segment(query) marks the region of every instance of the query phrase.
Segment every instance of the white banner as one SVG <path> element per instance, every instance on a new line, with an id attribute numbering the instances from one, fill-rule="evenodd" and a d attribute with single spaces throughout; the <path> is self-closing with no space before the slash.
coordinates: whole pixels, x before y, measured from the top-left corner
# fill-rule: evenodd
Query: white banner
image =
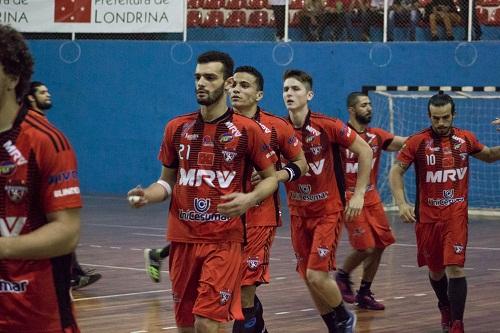
<path id="1" fill-rule="evenodd" d="M 134 33 L 183 32 L 185 16 L 183 0 L 0 0 L 0 23 L 10 25 L 22 32 L 81 32 L 104 33 Z"/>

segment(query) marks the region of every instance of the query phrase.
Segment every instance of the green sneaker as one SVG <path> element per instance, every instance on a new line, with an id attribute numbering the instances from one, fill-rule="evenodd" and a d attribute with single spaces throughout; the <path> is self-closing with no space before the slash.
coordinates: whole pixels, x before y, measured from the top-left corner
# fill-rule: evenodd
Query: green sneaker
<path id="1" fill-rule="evenodd" d="M 152 249 L 146 248 L 148 249 L 144 249 L 144 255 L 146 272 L 150 279 L 155 283 L 159 283 L 161 279 L 161 260 L 159 254 L 160 250 L 156 249 Z"/>

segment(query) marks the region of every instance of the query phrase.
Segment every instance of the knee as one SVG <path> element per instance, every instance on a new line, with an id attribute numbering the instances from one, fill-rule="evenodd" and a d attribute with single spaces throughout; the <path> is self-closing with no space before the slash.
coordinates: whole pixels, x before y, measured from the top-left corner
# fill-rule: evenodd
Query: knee
<path id="1" fill-rule="evenodd" d="M 308 269 L 306 273 L 306 283 L 310 286 L 314 288 L 320 285 L 325 276 L 327 277 L 329 273 Z"/>
<path id="2" fill-rule="evenodd" d="M 197 316 L 196 315 L 195 322 L 195 331 L 198 332 L 216 332 L 218 328 L 218 322 L 215 321 L 208 318 Z"/>
<path id="3" fill-rule="evenodd" d="M 367 256 L 373 255 L 373 254 L 377 252 L 377 249 L 372 247 L 370 248 L 365 249 L 361 250 L 358 250 L 358 253 L 363 254 Z"/>
<path id="4" fill-rule="evenodd" d="M 448 278 L 458 278 L 465 277 L 465 273 L 463 268 L 455 265 L 451 265 L 453 266 L 447 266 L 446 269 L 446 273 L 448 276 Z"/>
<path id="5" fill-rule="evenodd" d="M 437 281 L 441 280 L 445 275 L 445 271 L 444 270 L 442 271 L 429 271 L 429 275 L 432 280 Z"/>

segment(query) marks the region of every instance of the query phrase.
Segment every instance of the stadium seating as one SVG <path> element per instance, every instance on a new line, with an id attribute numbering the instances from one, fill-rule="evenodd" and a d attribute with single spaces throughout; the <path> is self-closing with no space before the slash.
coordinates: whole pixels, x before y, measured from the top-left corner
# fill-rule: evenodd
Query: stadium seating
<path id="1" fill-rule="evenodd" d="M 247 24 L 248 27 L 265 27 L 269 25 L 268 12 L 266 11 L 254 11 L 250 13 Z"/>
<path id="2" fill-rule="evenodd" d="M 293 10 L 303 9 L 304 7 L 304 0 L 292 0 L 289 5 L 289 9 L 295 9 Z"/>
<path id="3" fill-rule="evenodd" d="M 220 9 L 224 7 L 224 0 L 204 0 L 203 7 L 205 9 Z"/>
<path id="4" fill-rule="evenodd" d="M 264 9 L 268 7 L 268 1 L 266 0 L 248 0 L 247 3 L 247 9 Z"/>
<path id="5" fill-rule="evenodd" d="M 188 1 L 187 5 L 188 9 L 198 9 L 202 8 L 203 4 L 203 0 L 188 0 Z"/>
<path id="6" fill-rule="evenodd" d="M 203 16 L 201 11 L 197 10 L 189 10 L 187 16 L 187 26 L 190 27 L 198 27 L 202 25 Z"/>
<path id="7" fill-rule="evenodd" d="M 488 25 L 500 26 L 500 8 L 496 8 L 494 12 L 491 16 L 488 22 Z"/>
<path id="8" fill-rule="evenodd" d="M 246 6 L 246 1 L 244 0 L 227 0 L 225 7 L 226 9 L 239 10 L 244 9 Z"/>
<path id="9" fill-rule="evenodd" d="M 209 11 L 208 11 L 203 21 L 202 26 L 205 27 L 219 27 L 223 26 L 224 22 L 224 14 L 222 11 L 218 10 L 211 10 Z"/>
<path id="10" fill-rule="evenodd" d="M 237 10 L 230 12 L 230 13 L 224 24 L 225 27 L 241 27 L 246 25 L 246 13 L 242 10 Z"/>

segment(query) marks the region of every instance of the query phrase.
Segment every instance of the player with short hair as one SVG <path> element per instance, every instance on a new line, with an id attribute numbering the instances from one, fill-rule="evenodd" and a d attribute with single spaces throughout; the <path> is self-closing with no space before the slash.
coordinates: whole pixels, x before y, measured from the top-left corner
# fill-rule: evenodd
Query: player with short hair
<path id="1" fill-rule="evenodd" d="M 401 148 L 406 138 L 394 135 L 380 128 L 368 127 L 372 117 L 372 107 L 370 99 L 366 94 L 359 92 L 351 92 L 347 98 L 347 106 L 349 114 L 348 126 L 367 142 L 373 152 L 373 158 L 369 184 L 366 191 L 363 209 L 360 215 L 351 221 L 345 223 L 348 232 L 351 245 L 354 249 L 345 260 L 342 268 L 337 271 L 336 278 L 337 283 L 342 293 L 344 301 L 348 303 L 356 303 L 359 308 L 374 310 L 382 310 L 386 307 L 374 298 L 371 289 L 371 285 L 377 272 L 382 255 L 386 247 L 395 242 L 394 237 L 379 194 L 377 190 L 377 177 L 382 150 L 391 151 L 396 151 Z M 343 148 L 342 152 L 345 180 L 345 190 L 347 201 L 353 195 L 357 178 L 358 164 L 358 156 L 348 149 Z M 363 273 L 360 287 L 356 295 L 352 292 L 350 273 L 363 262 Z"/>
<path id="2" fill-rule="evenodd" d="M 52 107 L 51 95 L 45 83 L 38 81 L 32 81 L 29 86 L 29 89 L 24 98 L 24 104 L 30 108 L 28 109 L 35 111 L 34 116 L 39 116 L 48 121 L 46 117 L 47 116 L 46 111 Z M 95 273 L 95 270 L 84 270 L 77 261 L 76 253 L 73 253 L 71 257 L 71 285 L 73 290 L 81 289 L 94 283 L 101 279 L 102 275 L 99 273 Z"/>
<path id="3" fill-rule="evenodd" d="M 63 332 L 72 333 L 79 332 L 72 306 L 70 294 L 70 273 L 71 255 L 78 243 L 80 231 L 80 215 L 81 201 L 76 158 L 73 149 L 64 134 L 46 120 L 20 103 L 28 87 L 33 70 L 33 60 L 26 43 L 21 34 L 9 26 L 0 25 L 0 144 L 0 168 L 2 188 L 0 199 L 2 206 L 0 213 L 0 332 L 47 333 Z"/>
<path id="4" fill-rule="evenodd" d="M 430 98 L 428 104 L 428 115 L 432 126 L 409 137 L 398 155 L 397 160 L 391 169 L 389 178 L 392 192 L 399 209 L 400 215 L 405 223 L 415 223 L 418 266 L 428 266 L 430 283 L 438 299 L 438 304 L 441 314 L 441 323 L 443 332 L 464 333 L 463 319 L 467 290 L 464 267 L 467 244 L 468 223 L 469 156 L 491 163 L 500 159 L 500 146 L 490 148 L 481 144 L 473 133 L 453 126 L 455 115 L 455 105 L 451 96 L 440 92 Z M 417 186 L 415 210 L 408 204 L 405 197 L 403 175 L 413 162 L 415 166 Z"/>
<path id="5" fill-rule="evenodd" d="M 243 274 L 241 291 L 242 295 L 242 308 L 245 319 L 235 321 L 233 328 L 233 333 L 258 333 L 267 332 L 264 321 L 262 304 L 256 294 L 256 288 L 261 284 L 268 284 L 270 280 L 269 261 L 271 248 L 277 227 L 282 225 L 278 190 L 273 195 L 254 207 L 249 209 L 246 214 L 247 232 L 247 243 L 244 247 L 242 265 Z M 241 66 L 235 69 L 229 88 L 228 88 L 232 106 L 235 112 L 256 121 L 262 129 L 262 134 L 273 151 L 279 156 L 283 156 L 290 162 L 282 168 L 279 159 L 276 163 L 278 181 L 285 182 L 296 180 L 308 171 L 308 166 L 300 143 L 296 137 L 293 128 L 283 119 L 263 110 L 258 104 L 263 98 L 264 79 L 261 73 L 255 68 L 251 66 Z M 253 182 L 249 185 L 249 189 L 260 181 L 259 173 L 254 173 Z M 228 158 L 232 158 L 229 154 Z"/>
<path id="6" fill-rule="evenodd" d="M 163 165 L 160 179 L 145 189 L 135 188 L 128 192 L 133 207 L 141 207 L 148 203 L 161 202 L 171 195 L 167 237 L 170 242 L 169 264 L 175 310 L 175 318 L 179 333 L 199 332 L 204 333 L 217 333 L 221 323 L 234 319 L 243 319 L 240 300 L 240 274 L 242 243 L 244 238 L 244 224 L 241 217 L 246 211 L 272 194 L 278 187 L 274 166 L 276 155 L 263 140 L 261 127 L 252 120 L 237 114 L 227 107 L 225 86 L 233 71 L 233 61 L 227 53 L 209 50 L 198 57 L 195 73 L 196 96 L 200 109 L 196 112 L 176 117 L 167 123 L 159 155 L 159 159 Z M 264 179 L 250 191 L 246 188 L 254 167 Z"/>
<path id="7" fill-rule="evenodd" d="M 291 220 L 291 233 L 293 246 L 297 260 L 297 271 L 303 279 L 330 333 L 354 332 L 356 320 L 355 314 L 347 310 L 343 304 L 342 297 L 335 280 L 330 278 L 329 272 L 335 269 L 335 255 L 342 228 L 342 214 L 349 221 L 358 215 L 363 208 L 364 196 L 369 177 L 372 157 L 372 152 L 368 144 L 340 120 L 309 111 L 308 102 L 314 97 L 312 77 L 302 70 L 287 70 L 283 78 L 283 98 L 289 114 L 288 120 L 294 128 L 296 136 L 302 143 L 304 152 L 309 165 L 309 173 L 297 180 L 285 183 L 286 187 Z M 342 146 L 359 155 L 359 172 L 353 196 L 343 210 L 345 202 L 343 185 L 343 176 L 340 150 Z"/>
<path id="8" fill-rule="evenodd" d="M 50 109 L 52 105 L 51 95 L 47 87 L 43 82 L 38 81 L 34 81 L 30 83 L 29 89 L 24 99 L 26 105 L 30 107 L 33 110 L 44 115 L 45 115 L 46 111 Z"/>

